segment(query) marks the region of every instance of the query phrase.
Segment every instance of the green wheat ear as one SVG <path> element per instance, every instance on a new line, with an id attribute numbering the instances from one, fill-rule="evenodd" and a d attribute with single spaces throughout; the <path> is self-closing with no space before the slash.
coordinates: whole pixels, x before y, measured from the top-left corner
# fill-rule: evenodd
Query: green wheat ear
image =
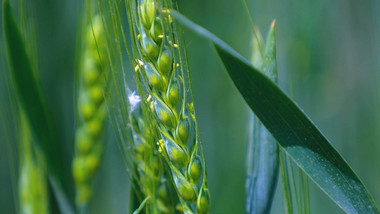
<path id="1" fill-rule="evenodd" d="M 24 113 L 20 109 L 20 134 L 19 143 L 20 159 L 19 168 L 20 172 L 19 179 L 19 193 L 20 213 L 32 213 L 49 214 L 49 206 L 47 186 L 46 164 L 38 150 L 33 147 L 32 142 L 32 136 L 30 128 Z"/>
<path id="2" fill-rule="evenodd" d="M 157 150 L 153 149 L 156 147 L 155 143 L 159 138 L 159 134 L 155 125 L 148 115 L 149 113 L 141 106 L 140 99 L 134 92 L 129 95 L 129 103 L 134 106 L 131 110 L 131 127 L 133 139 L 132 149 L 129 153 L 133 162 L 132 166 L 134 175 L 132 177 L 133 183 L 137 184 L 134 188 L 136 189 L 135 193 L 138 198 L 139 203 L 143 203 L 144 199 L 149 198 L 149 201 L 145 203 L 145 213 L 175 213 L 174 204 L 178 201 L 177 197 L 173 197 L 173 187 L 170 182 L 166 182 L 170 179 L 167 172 L 167 166 L 163 161 Z"/>
<path id="3" fill-rule="evenodd" d="M 150 111 L 156 125 L 159 129 L 160 139 L 157 143 L 159 150 L 169 165 L 172 181 L 181 200 L 181 205 L 177 208 L 186 213 L 208 213 L 210 201 L 206 173 L 206 167 L 199 135 L 192 98 L 190 82 L 185 54 L 185 45 L 181 39 L 178 27 L 174 23 L 168 9 L 172 8 L 172 2 L 168 0 L 144 0 L 134 1 L 130 0 L 127 8 L 131 18 L 130 22 L 134 43 L 135 70 L 138 88 L 145 90 L 139 92 L 143 95 L 142 99 L 143 103 Z"/>
<path id="4" fill-rule="evenodd" d="M 104 46 L 104 33 L 102 21 L 99 15 L 92 17 L 91 22 L 86 27 L 83 39 L 84 43 L 82 52 L 80 57 L 81 61 L 79 71 L 79 85 L 77 95 L 77 126 L 75 136 L 75 152 L 72 169 L 73 176 L 76 187 L 76 201 L 78 205 L 84 205 L 90 200 L 92 193 L 92 189 L 91 182 L 100 165 L 104 146 L 103 134 L 104 134 L 105 119 L 107 114 L 103 93 L 106 86 L 106 82 L 104 76 L 107 72 L 103 62 Z"/>
<path id="5" fill-rule="evenodd" d="M 127 73 L 124 69 L 124 59 L 121 48 L 121 35 L 127 48 L 124 32 L 122 25 L 118 5 L 114 2 L 104 6 L 99 0 L 99 12 L 102 18 L 105 34 L 105 38 L 106 58 L 110 68 L 110 87 L 106 87 L 107 109 L 110 113 L 111 125 L 114 130 L 114 134 L 118 133 L 116 139 L 130 178 L 132 184 L 130 202 L 130 213 L 165 213 L 170 214 L 175 213 L 175 205 L 178 201 L 174 188 L 170 182 L 170 175 L 167 169 L 167 165 L 156 149 L 156 143 L 160 136 L 153 119 L 149 114 L 151 114 L 141 103 L 140 97 L 136 92 L 132 92 L 129 87 L 126 79 Z"/>

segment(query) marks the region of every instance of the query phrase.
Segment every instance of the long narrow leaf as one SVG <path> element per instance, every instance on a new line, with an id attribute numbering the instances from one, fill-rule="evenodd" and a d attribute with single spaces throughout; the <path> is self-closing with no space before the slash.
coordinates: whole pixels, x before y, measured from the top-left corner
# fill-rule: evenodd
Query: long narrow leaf
<path id="1" fill-rule="evenodd" d="M 13 15 L 8 0 L 3 0 L 3 23 L 9 63 L 10 64 L 12 80 L 15 87 L 17 96 L 22 106 L 24 106 L 26 115 L 30 123 L 33 134 L 36 138 L 39 146 L 48 164 L 48 171 L 57 200 L 61 206 L 62 212 L 67 213 L 72 213 L 67 199 L 63 192 L 59 178 L 60 165 L 59 152 L 56 146 L 57 140 L 54 133 L 51 120 L 47 108 L 34 72 L 26 51 L 25 45 Z"/>
<path id="2" fill-rule="evenodd" d="M 171 11 L 172 15 L 184 25 L 199 35 L 212 41 L 230 76 L 243 97 L 250 107 L 287 153 L 308 176 L 342 209 L 348 213 L 364 213 L 369 214 L 380 213 L 371 196 L 363 184 L 346 162 L 323 135 L 303 111 L 271 80 L 225 43 L 207 30 L 192 22 L 182 15 L 175 11 Z"/>
<path id="3" fill-rule="evenodd" d="M 275 193 L 279 172 L 279 149 L 277 143 L 270 133 L 256 116 L 252 115 L 249 142 L 247 158 L 248 156 L 248 165 L 246 189 L 246 213 L 253 214 L 265 214 L 270 213 L 271 207 Z M 273 80 L 277 82 L 276 43 L 274 33 L 274 22 L 270 28 L 266 42 L 265 53 L 261 53 L 259 47 L 263 47 L 264 45 L 261 38 L 254 39 L 254 46 L 252 63 L 259 67 L 263 68 L 264 73 Z M 262 34 L 256 33 L 257 36 Z"/>

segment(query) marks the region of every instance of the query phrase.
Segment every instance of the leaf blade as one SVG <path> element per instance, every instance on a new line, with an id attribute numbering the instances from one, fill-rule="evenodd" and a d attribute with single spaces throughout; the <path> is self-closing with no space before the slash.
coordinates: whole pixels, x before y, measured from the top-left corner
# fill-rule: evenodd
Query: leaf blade
<path id="1" fill-rule="evenodd" d="M 380 213 L 373 200 L 372 197 L 363 184 L 346 162 L 301 109 L 274 83 L 224 42 L 214 35 L 175 11 L 170 12 L 177 20 L 190 29 L 203 37 L 212 41 L 230 76 L 241 94 L 250 107 L 287 153 L 297 164 L 317 185 L 324 192 L 342 209 L 348 213 Z"/>

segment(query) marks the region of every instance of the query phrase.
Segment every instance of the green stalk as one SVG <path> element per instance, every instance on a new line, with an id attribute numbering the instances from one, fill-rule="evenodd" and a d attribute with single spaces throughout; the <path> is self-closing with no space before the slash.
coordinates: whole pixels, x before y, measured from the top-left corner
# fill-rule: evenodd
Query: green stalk
<path id="1" fill-rule="evenodd" d="M 292 214 L 294 209 L 293 207 L 293 203 L 292 199 L 293 199 L 291 186 L 290 184 L 289 177 L 288 164 L 287 157 L 284 151 L 281 150 L 280 159 L 281 182 L 282 192 L 282 196 L 284 209 L 284 213 L 287 214 Z"/>

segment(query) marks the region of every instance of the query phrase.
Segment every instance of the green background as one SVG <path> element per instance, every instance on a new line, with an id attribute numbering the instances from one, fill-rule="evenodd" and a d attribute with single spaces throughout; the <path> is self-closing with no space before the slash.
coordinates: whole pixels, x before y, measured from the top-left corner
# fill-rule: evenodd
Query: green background
<path id="1" fill-rule="evenodd" d="M 279 84 L 283 90 L 290 94 L 290 85 L 293 85 L 294 99 L 338 150 L 357 173 L 372 194 L 376 202 L 380 203 L 380 15 L 380 2 L 376 0 L 247 0 L 254 21 L 265 35 L 272 20 L 276 18 L 276 29 Z M 190 32 L 185 31 L 189 61 L 193 85 L 195 104 L 208 170 L 208 178 L 212 196 L 212 206 L 211 213 L 244 213 L 245 158 L 247 142 L 248 107 L 233 85 L 210 43 Z M 71 187 L 70 167 L 73 150 L 74 114 L 73 84 L 74 74 L 75 45 L 78 27 L 78 22 L 84 1 L 72 0 L 59 1 L 45 0 L 32 0 L 28 8 L 34 11 L 37 28 L 40 79 L 63 143 L 61 151 L 65 154 L 66 174 L 66 186 Z M 180 11 L 191 19 L 215 33 L 246 57 L 250 57 L 252 34 L 242 0 L 178 0 Z M 126 213 L 128 205 L 128 177 L 118 150 L 110 131 L 104 163 L 95 180 L 95 195 L 90 205 L 90 213 Z M 6 134 L 12 135 L 12 126 L 9 114 L 2 114 L 0 119 L 6 126 L 0 133 L 0 213 L 15 213 L 15 204 L 13 198 L 12 170 L 17 172 L 17 163 L 11 160 L 16 158 L 15 149 L 17 145 L 4 143 Z M 311 183 L 311 205 L 312 213 L 342 213 L 336 205 Z M 1 29 L 0 40 L 0 110 L 9 113 L 9 104 L 3 71 L 6 69 L 3 34 Z M 273 207 L 273 213 L 283 213 L 279 188 Z M 13 9 L 18 5 L 11 1 Z"/>

